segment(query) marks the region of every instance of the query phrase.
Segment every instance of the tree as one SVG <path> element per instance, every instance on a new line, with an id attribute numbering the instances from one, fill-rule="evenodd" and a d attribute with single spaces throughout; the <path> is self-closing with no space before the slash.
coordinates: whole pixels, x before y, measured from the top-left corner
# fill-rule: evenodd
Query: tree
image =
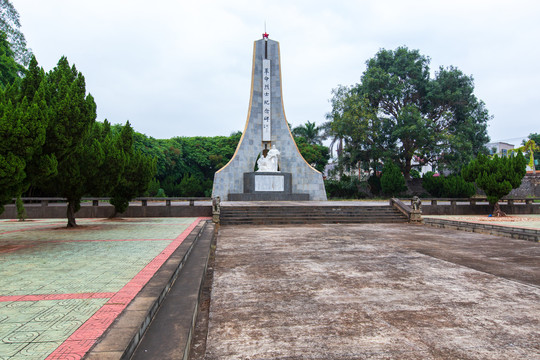
<path id="1" fill-rule="evenodd" d="M 345 168 L 360 168 L 360 164 L 367 171 L 375 169 L 382 158 L 390 158 L 395 151 L 395 147 L 388 140 L 385 135 L 386 131 L 382 128 L 383 124 L 374 112 L 365 95 L 360 92 L 359 88 L 340 86 L 333 90 L 332 107 L 332 112 L 327 115 L 328 122 L 323 125 L 327 134 L 333 137 L 333 141 L 338 141 L 338 165 L 342 173 Z"/>
<path id="2" fill-rule="evenodd" d="M 540 134 L 530 133 L 527 140 L 523 140 L 522 144 L 523 146 L 514 151 L 521 151 L 527 154 L 529 158 L 528 166 L 532 169 L 534 174 L 536 173 L 536 170 L 540 170 L 540 165 L 537 165 L 539 161 L 540 157 Z"/>
<path id="3" fill-rule="evenodd" d="M 147 156 L 143 155 L 141 151 L 134 149 L 133 138 L 134 132 L 128 120 L 119 134 L 118 145 L 124 156 L 125 166 L 121 175 L 111 193 L 111 203 L 115 208 L 115 213 L 123 213 L 127 208 L 131 200 L 137 196 L 142 195 L 148 188 L 151 181 L 154 177 L 156 172 L 156 164 L 154 160 Z M 157 186 L 159 190 L 159 182 Z"/>
<path id="4" fill-rule="evenodd" d="M 19 15 L 17 11 L 9 0 L 0 0 L 0 31 L 6 34 L 7 41 L 10 43 L 10 47 L 14 54 L 15 61 L 22 65 L 27 66 L 31 57 L 31 51 L 27 49 L 26 40 L 23 34 L 20 30 L 21 25 Z"/>
<path id="5" fill-rule="evenodd" d="M 21 65 L 17 63 L 14 57 L 14 53 L 7 39 L 7 35 L 0 30 L 0 88 L 4 88 L 15 81 L 15 79 L 19 78 L 24 69 Z"/>
<path id="6" fill-rule="evenodd" d="M 0 213 L 3 213 L 3 204 L 7 203 L 14 197 L 18 197 L 27 190 L 35 176 L 51 174 L 56 171 L 56 164 L 53 158 L 42 158 L 42 151 L 46 137 L 47 117 L 46 106 L 41 97 L 41 92 L 36 96 L 28 97 L 22 95 L 22 87 L 20 79 L 16 80 L 4 89 L 0 89 L 0 136 L 1 140 L 0 145 Z M 36 166 L 42 159 L 43 165 Z"/>
<path id="7" fill-rule="evenodd" d="M 201 182 L 198 178 L 190 174 L 186 174 L 181 180 L 179 186 L 181 192 L 181 196 L 188 197 L 200 196 L 203 195 L 203 190 Z"/>
<path id="8" fill-rule="evenodd" d="M 328 147 L 322 145 L 316 144 L 312 144 L 308 143 L 304 137 L 294 137 L 295 141 L 299 151 L 304 159 L 313 167 L 319 171 L 323 173 L 325 167 L 328 163 L 330 156 Z"/>
<path id="9" fill-rule="evenodd" d="M 464 167 L 462 171 L 462 176 L 466 181 L 473 182 L 486 193 L 489 203 L 494 206 L 493 216 L 505 216 L 506 214 L 501 211 L 498 201 L 503 197 L 509 194 L 512 189 L 520 186 L 522 180 L 526 173 L 526 161 L 522 153 L 518 152 L 516 156 L 502 157 L 495 156 L 491 158 L 480 153 L 477 158 Z"/>
<path id="10" fill-rule="evenodd" d="M 26 99 L 34 105 L 32 120 L 33 124 L 41 124 L 44 128 L 43 146 L 45 144 L 47 131 L 49 124 L 50 110 L 47 104 L 48 93 L 48 89 L 45 72 L 38 64 L 36 58 L 32 56 L 29 67 L 20 83 L 20 88 L 18 88 L 18 101 Z M 58 162 L 55 154 L 47 152 L 44 146 L 36 148 L 31 159 L 27 162 L 25 171 L 27 175 L 24 186 L 22 191 L 32 193 L 33 188 L 46 181 L 57 173 Z"/>
<path id="11" fill-rule="evenodd" d="M 406 178 L 409 178 L 412 158 L 416 156 L 423 162 L 437 163 L 440 169 L 446 169 L 455 172 L 472 157 L 483 150 L 483 145 L 488 141 L 486 124 L 490 117 L 483 103 L 474 96 L 473 79 L 454 67 L 440 68 L 433 79 L 430 77 L 429 58 L 420 54 L 418 50 L 410 50 L 405 47 L 399 47 L 394 51 L 382 49 L 368 62 L 360 83 L 348 89 L 341 88 L 334 93 L 332 116 L 332 122 L 339 122 L 334 126 L 335 132 L 349 138 L 347 142 L 351 162 L 356 160 L 369 161 L 376 165 L 378 158 L 397 162 Z"/>
<path id="12" fill-rule="evenodd" d="M 45 154 L 53 154 L 58 162 L 58 173 L 43 184 L 43 188 L 56 195 L 67 198 L 68 204 L 67 211 L 68 227 L 76 227 L 75 214 L 79 209 L 82 196 L 87 193 L 86 180 L 97 175 L 98 171 L 104 160 L 104 152 L 98 140 L 91 137 L 91 132 L 96 116 L 96 106 L 93 98 L 90 94 L 86 95 L 85 78 L 74 66 L 70 67 L 67 58 L 62 57 L 55 68 L 46 75 L 47 95 L 46 99 L 50 117 L 47 127 L 46 140 L 43 148 Z"/>
<path id="13" fill-rule="evenodd" d="M 177 137 L 164 140 L 151 138 L 139 133 L 134 133 L 134 148 L 141 151 L 145 155 L 156 160 L 156 179 L 167 195 L 172 196 L 180 196 L 182 191 L 179 185 L 182 179 L 189 174 L 200 180 L 203 194 L 211 194 L 214 173 L 226 164 L 232 157 L 242 134 L 241 132 L 236 132 L 228 136 L 202 137 Z"/>
<path id="14" fill-rule="evenodd" d="M 308 144 L 315 145 L 322 145 L 322 137 L 320 134 L 321 128 L 316 126 L 317 125 L 313 122 L 308 121 L 304 124 L 296 127 L 292 130 L 293 137 L 301 137 L 305 139 Z"/>
<path id="15" fill-rule="evenodd" d="M 404 177 L 401 171 L 397 165 L 392 162 L 387 162 L 384 166 L 382 172 L 381 178 L 380 180 L 381 184 L 382 192 L 393 197 L 401 193 L 407 189 Z"/>

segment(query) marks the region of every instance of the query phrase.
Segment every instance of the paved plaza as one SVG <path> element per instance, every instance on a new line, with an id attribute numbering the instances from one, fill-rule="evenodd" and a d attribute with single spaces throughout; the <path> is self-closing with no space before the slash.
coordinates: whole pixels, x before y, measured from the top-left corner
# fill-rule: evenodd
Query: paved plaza
<path id="1" fill-rule="evenodd" d="M 112 220 L 102 219 L 78 219 L 79 228 L 67 229 L 65 219 L 32 220 L 23 222 L 0 220 L 0 360 L 13 359 L 79 359 L 83 356 L 181 243 L 202 218 L 145 218 Z"/>
<path id="2" fill-rule="evenodd" d="M 528 241 L 408 224 L 359 224 L 355 225 L 250 226 L 223 226 L 218 237 L 205 359 L 500 359 L 540 359 L 540 244 Z"/>

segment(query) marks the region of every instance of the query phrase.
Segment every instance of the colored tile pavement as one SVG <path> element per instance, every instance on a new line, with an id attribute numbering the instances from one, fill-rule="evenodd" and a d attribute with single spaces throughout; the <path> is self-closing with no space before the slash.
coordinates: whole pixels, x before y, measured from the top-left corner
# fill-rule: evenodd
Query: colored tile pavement
<path id="1" fill-rule="evenodd" d="M 107 220 L 103 219 L 82 219 L 78 221 L 79 227 L 75 229 L 65 229 L 65 220 L 57 219 L 37 220 L 21 222 L 9 220 L 0 221 L 0 360 L 13 359 L 77 359 L 83 356 L 181 243 L 202 218 L 146 218 L 142 219 Z"/>

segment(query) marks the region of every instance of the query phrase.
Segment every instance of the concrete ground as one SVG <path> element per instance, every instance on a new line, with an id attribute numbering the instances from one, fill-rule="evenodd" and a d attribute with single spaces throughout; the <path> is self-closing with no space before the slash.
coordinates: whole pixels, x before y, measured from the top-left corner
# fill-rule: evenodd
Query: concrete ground
<path id="1" fill-rule="evenodd" d="M 140 290 L 182 242 L 201 219 L 195 218 L 141 218 L 120 220 L 94 219 L 78 219 L 79 228 L 67 229 L 65 219 L 34 220 L 22 222 L 6 220 L 0 221 L 0 359 L 81 359 L 120 314 Z"/>
<path id="2" fill-rule="evenodd" d="M 407 224 L 362 224 L 354 225 L 251 226 L 225 226 L 220 229 L 217 246 L 206 352 L 207 359 L 540 359 L 540 245 L 534 242 Z"/>

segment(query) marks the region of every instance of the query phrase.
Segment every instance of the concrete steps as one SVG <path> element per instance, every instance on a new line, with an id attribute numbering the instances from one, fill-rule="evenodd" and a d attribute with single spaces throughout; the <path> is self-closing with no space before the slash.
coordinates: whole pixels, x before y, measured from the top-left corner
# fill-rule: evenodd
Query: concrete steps
<path id="1" fill-rule="evenodd" d="M 390 206 L 308 206 L 226 206 L 221 208 L 221 215 L 220 220 L 222 225 L 252 224 L 257 225 L 284 224 L 302 224 L 325 223 L 402 223 L 408 220 L 402 213 Z"/>

